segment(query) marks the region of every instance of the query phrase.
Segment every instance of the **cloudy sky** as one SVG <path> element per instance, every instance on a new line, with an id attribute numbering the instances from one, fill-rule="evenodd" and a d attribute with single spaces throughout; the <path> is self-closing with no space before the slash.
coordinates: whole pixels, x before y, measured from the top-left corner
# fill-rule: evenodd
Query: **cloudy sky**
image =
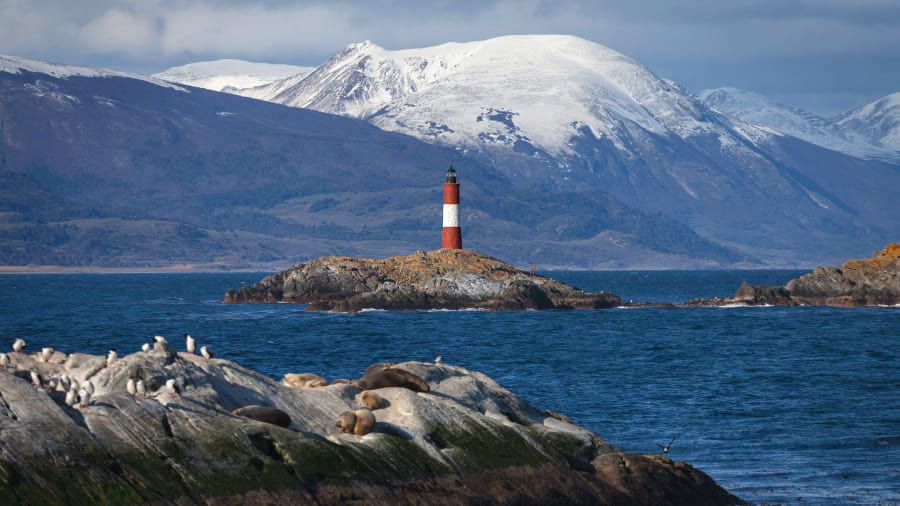
<path id="1" fill-rule="evenodd" d="M 346 44 L 368 39 L 388 49 L 423 47 L 451 41 L 478 40 L 506 34 L 560 33 L 577 35 L 625 53 L 658 73 L 694 91 L 709 87 L 733 86 L 761 93 L 823 115 L 836 114 L 900 89 L 900 0 L 646 0 L 546 1 L 464 0 L 431 2 L 419 0 L 345 1 L 225 0 L 0 0 L 0 53 L 150 74 L 186 62 L 229 57 L 266 62 L 317 65 Z"/>

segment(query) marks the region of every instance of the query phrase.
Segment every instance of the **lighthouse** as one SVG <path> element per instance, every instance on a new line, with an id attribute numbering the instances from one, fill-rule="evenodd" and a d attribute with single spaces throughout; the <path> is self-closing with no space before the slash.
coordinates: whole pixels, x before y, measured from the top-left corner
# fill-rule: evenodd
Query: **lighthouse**
<path id="1" fill-rule="evenodd" d="M 459 224 L 459 184 L 456 177 L 456 172 L 451 166 L 446 173 L 446 180 L 443 185 L 443 223 L 441 249 L 462 249 L 461 230 Z"/>

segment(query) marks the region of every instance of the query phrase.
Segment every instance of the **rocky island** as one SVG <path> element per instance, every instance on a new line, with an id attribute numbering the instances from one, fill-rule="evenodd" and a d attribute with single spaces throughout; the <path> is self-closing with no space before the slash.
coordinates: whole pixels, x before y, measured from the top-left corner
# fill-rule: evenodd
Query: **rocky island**
<path id="1" fill-rule="evenodd" d="M 621 298 L 609 293 L 586 293 L 576 288 L 543 276 L 523 271 L 496 259 L 470 250 L 454 249 L 441 249 L 429 252 L 419 251 L 413 254 L 382 259 L 371 259 L 332 255 L 313 259 L 267 277 L 256 284 L 227 292 L 224 299 L 226 303 L 283 302 L 306 303 L 308 310 L 326 310 L 353 312 L 368 308 L 383 309 L 454 309 L 475 308 L 491 310 L 556 309 L 590 309 L 614 307 L 622 304 Z"/>
<path id="2" fill-rule="evenodd" d="M 854 259 L 843 263 L 838 267 L 816 267 L 812 272 L 790 281 L 783 286 L 752 285 L 744 282 L 738 289 L 734 297 L 725 299 L 697 299 L 686 302 L 685 305 L 694 306 L 732 304 L 792 306 L 799 305 L 843 306 L 848 307 L 884 305 L 893 306 L 900 304 L 900 243 L 891 243 L 875 253 L 872 258 L 859 260 Z"/>
<path id="3" fill-rule="evenodd" d="M 48 348 L 34 355 L 17 350 L 0 357 L 0 496 L 4 504 L 473 504 L 731 504 L 741 502 L 692 466 L 657 455 L 626 454 L 557 413 L 538 411 L 483 374 L 451 365 L 416 362 L 372 365 L 356 380 L 327 380 L 315 374 L 286 374 L 281 383 L 227 360 L 174 352 L 161 337 L 153 347 L 119 358 L 76 353 L 66 354 Z"/>

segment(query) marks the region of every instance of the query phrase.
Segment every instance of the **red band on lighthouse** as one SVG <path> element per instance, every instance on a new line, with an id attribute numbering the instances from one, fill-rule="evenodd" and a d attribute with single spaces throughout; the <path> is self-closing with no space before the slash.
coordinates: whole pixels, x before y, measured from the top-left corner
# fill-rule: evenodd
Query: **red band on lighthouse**
<path id="1" fill-rule="evenodd" d="M 443 185 L 443 223 L 441 248 L 446 249 L 462 249 L 461 232 L 458 213 L 459 203 L 459 184 L 456 179 L 456 174 L 452 167 L 447 172 L 447 177 L 446 181 Z"/>

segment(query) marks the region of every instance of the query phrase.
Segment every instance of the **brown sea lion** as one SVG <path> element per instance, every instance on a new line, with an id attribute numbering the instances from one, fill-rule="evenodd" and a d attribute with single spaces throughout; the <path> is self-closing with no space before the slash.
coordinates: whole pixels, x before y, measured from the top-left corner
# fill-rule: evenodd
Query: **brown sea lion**
<path id="1" fill-rule="evenodd" d="M 346 411 L 341 413 L 336 421 L 336 425 L 342 433 L 353 433 L 354 428 L 356 423 L 356 415 L 350 411 Z"/>
<path id="2" fill-rule="evenodd" d="M 342 433 L 352 434 L 360 436 L 370 433 L 376 422 L 375 417 L 371 410 L 364 408 L 352 412 L 348 410 L 340 414 L 336 422 L 336 425 Z"/>
<path id="3" fill-rule="evenodd" d="M 388 369 L 393 366 L 393 362 L 386 362 L 382 363 L 375 363 L 371 365 L 364 371 L 363 376 L 372 373 L 379 371 Z"/>
<path id="4" fill-rule="evenodd" d="M 361 395 L 362 404 L 364 404 L 368 409 L 373 410 L 379 409 L 384 406 L 384 399 L 377 394 L 371 391 L 364 391 Z"/>
<path id="5" fill-rule="evenodd" d="M 406 381 L 405 387 L 415 391 L 424 392 L 429 392 L 431 387 L 420 377 L 410 372 L 403 369 L 391 367 L 391 368 L 387 370 L 401 374 L 405 377 Z"/>
<path id="6" fill-rule="evenodd" d="M 362 436 L 371 432 L 375 424 L 376 420 L 374 415 L 371 410 L 364 408 L 355 411 L 354 413 L 356 417 L 353 433 L 358 436 Z"/>
<path id="7" fill-rule="evenodd" d="M 292 373 L 286 373 L 282 379 L 282 384 L 295 388 L 312 388 L 325 386 L 329 385 L 327 379 L 313 373 L 302 373 L 298 374 Z"/>
<path id="8" fill-rule="evenodd" d="M 245 417 L 262 422 L 284 427 L 288 427 L 291 422 L 290 416 L 285 412 L 276 408 L 257 405 L 251 405 L 233 410 L 232 414 Z"/>
<path id="9" fill-rule="evenodd" d="M 364 374 L 362 378 L 357 381 L 356 386 L 364 390 L 392 387 L 403 387 L 407 384 L 406 376 L 401 373 L 388 369 L 383 370 L 378 370 Z"/>

